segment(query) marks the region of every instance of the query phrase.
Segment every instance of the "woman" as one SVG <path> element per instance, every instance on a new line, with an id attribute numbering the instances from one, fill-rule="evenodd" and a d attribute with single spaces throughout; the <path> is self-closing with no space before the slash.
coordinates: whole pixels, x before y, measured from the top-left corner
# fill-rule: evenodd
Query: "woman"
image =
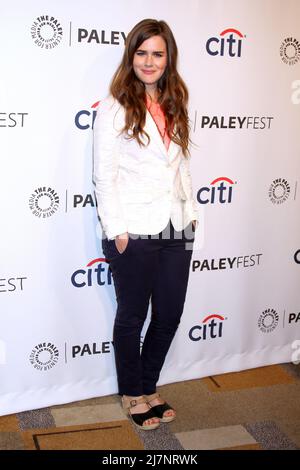
<path id="1" fill-rule="evenodd" d="M 98 210 L 105 236 L 102 242 L 102 248 L 112 272 L 118 306 L 114 327 L 113 337 L 119 393 L 122 397 L 123 407 L 136 425 L 144 430 L 156 429 L 161 422 L 171 422 L 175 417 L 175 410 L 156 392 L 156 384 L 167 353 L 179 324 L 184 305 L 194 238 L 194 231 L 198 223 L 196 204 L 193 199 L 192 184 L 189 166 L 189 133 L 187 109 L 188 92 L 176 69 L 177 57 L 177 46 L 169 26 L 163 21 L 147 19 L 138 23 L 128 35 L 122 61 L 113 78 L 109 96 L 100 103 L 94 126 L 94 176 Z M 151 320 L 140 351 L 141 332 L 146 318 L 150 299 L 152 308 Z"/>

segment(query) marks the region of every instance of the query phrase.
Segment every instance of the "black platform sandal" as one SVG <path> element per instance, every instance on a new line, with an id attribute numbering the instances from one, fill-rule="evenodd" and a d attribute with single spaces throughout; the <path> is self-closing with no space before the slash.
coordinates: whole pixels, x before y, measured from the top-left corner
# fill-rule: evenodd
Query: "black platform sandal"
<path id="1" fill-rule="evenodd" d="M 149 405 L 155 414 L 163 423 L 167 423 L 172 421 L 176 418 L 176 414 L 174 408 L 172 408 L 169 404 L 165 402 L 162 404 L 157 405 L 153 406 L 149 403 L 152 401 L 157 398 L 161 398 L 159 393 L 155 393 L 150 395 L 145 395 L 145 397 Z M 171 410 L 175 413 L 171 416 L 164 416 L 165 412 L 169 410 Z"/>
<path id="2" fill-rule="evenodd" d="M 126 396 L 122 396 L 122 407 L 126 414 L 138 428 L 146 431 L 149 430 L 153 430 L 158 428 L 160 424 L 160 421 L 150 424 L 143 424 L 150 419 L 157 418 L 157 415 L 153 411 L 148 403 L 149 410 L 145 412 L 132 414 L 130 409 L 139 404 L 143 403 L 147 403 L 147 400 L 143 397 L 137 398 Z"/>

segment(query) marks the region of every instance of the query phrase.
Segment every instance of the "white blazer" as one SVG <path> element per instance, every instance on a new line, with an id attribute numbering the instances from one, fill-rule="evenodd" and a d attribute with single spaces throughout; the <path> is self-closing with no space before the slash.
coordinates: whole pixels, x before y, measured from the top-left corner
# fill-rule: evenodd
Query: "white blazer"
<path id="1" fill-rule="evenodd" d="M 128 139 L 124 133 L 119 134 L 125 123 L 125 109 L 112 97 L 110 96 L 100 102 L 94 124 L 94 160 L 93 177 L 97 202 L 97 208 L 103 229 L 108 239 L 112 239 L 117 235 L 126 232 L 134 234 L 157 234 L 165 228 L 170 218 L 176 230 L 183 230 L 192 220 L 196 220 L 198 225 L 198 214 L 197 205 L 193 198 L 192 183 L 188 159 L 183 156 L 181 148 L 171 140 L 168 151 L 164 144 L 151 114 L 147 111 L 144 129 L 150 137 L 150 143 L 146 147 L 140 146 L 135 139 Z M 143 140 L 147 145 L 147 140 L 144 136 Z"/>

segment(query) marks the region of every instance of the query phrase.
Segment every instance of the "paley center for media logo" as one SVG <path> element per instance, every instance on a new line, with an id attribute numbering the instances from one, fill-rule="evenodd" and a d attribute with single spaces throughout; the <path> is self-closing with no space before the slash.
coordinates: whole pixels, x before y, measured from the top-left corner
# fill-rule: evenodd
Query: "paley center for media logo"
<path id="1" fill-rule="evenodd" d="M 234 28 L 228 28 L 221 32 L 218 36 L 211 37 L 207 40 L 206 45 L 206 50 L 209 55 L 214 56 L 240 57 L 242 52 L 242 43 L 244 38 L 246 38 L 246 35 L 244 35 L 238 30 Z"/>
<path id="2" fill-rule="evenodd" d="M 63 29 L 58 19 L 52 16 L 48 15 L 41 15 L 34 20 L 31 29 L 31 36 L 35 44 L 40 48 L 49 50 L 54 48 L 59 45 L 62 39 L 63 35 Z"/>
<path id="3" fill-rule="evenodd" d="M 294 259 L 295 263 L 300 264 L 300 249 L 296 251 L 294 255 Z"/>
<path id="4" fill-rule="evenodd" d="M 29 207 L 33 214 L 34 215 L 39 218 L 47 218 L 51 216 L 58 210 L 59 206 L 59 202 L 60 202 L 58 193 L 54 189 L 50 187 L 42 186 L 44 187 L 39 187 L 34 190 L 29 199 Z"/>
<path id="5" fill-rule="evenodd" d="M 266 308 L 260 315 L 258 321 L 258 326 L 260 330 L 264 333 L 270 333 L 274 331 L 278 325 L 280 317 L 279 313 L 273 308 Z M 300 320 L 300 312 L 297 308 L 293 311 L 289 310 L 288 311 L 284 310 L 282 316 L 282 327 L 284 328 L 293 327 L 297 327 Z"/>
<path id="6" fill-rule="evenodd" d="M 236 183 L 230 178 L 222 176 L 214 179 L 209 186 L 205 186 L 199 189 L 196 195 L 197 201 L 201 204 L 218 204 L 216 203 L 225 204 L 229 204 L 232 202 L 233 192 L 233 188 Z"/>
<path id="7" fill-rule="evenodd" d="M 271 184 L 268 191 L 269 198 L 273 204 L 278 205 L 282 204 L 287 201 L 290 195 L 291 190 L 290 185 L 286 179 L 282 178 L 276 178 Z"/>
<path id="8" fill-rule="evenodd" d="M 263 311 L 260 315 L 258 319 L 258 326 L 260 330 L 264 333 L 270 333 L 274 331 L 278 324 L 279 320 L 279 315 L 276 311 L 276 310 L 272 308 L 268 308 Z"/>
<path id="9" fill-rule="evenodd" d="M 61 205 L 60 200 L 61 198 L 56 190 L 48 186 L 42 186 L 35 189 L 30 196 L 29 201 L 29 207 L 33 215 L 39 218 L 45 219 L 50 217 L 56 213 Z M 72 209 L 91 207 L 93 208 L 97 207 L 97 200 L 94 192 L 85 194 L 77 193 L 71 194 L 66 188 L 65 192 L 65 196 L 63 201 L 64 205 L 64 211 L 68 212 Z"/>
<path id="10" fill-rule="evenodd" d="M 57 363 L 59 359 L 59 351 L 57 347 L 51 342 L 44 342 L 36 345 L 32 350 L 30 354 L 29 360 L 32 365 L 36 370 L 43 371 L 47 371 L 53 368 Z"/>
<path id="11" fill-rule="evenodd" d="M 68 44 L 70 47 L 76 44 L 84 44 L 88 45 L 93 44 L 100 44 L 106 46 L 124 46 L 126 38 L 124 31 L 101 29 L 74 26 L 70 20 L 69 24 L 68 31 Z M 30 31 L 34 44 L 43 49 L 49 50 L 54 48 L 62 42 L 64 31 L 60 20 L 50 15 L 45 14 L 38 17 L 33 20 Z"/>
<path id="12" fill-rule="evenodd" d="M 295 65 L 300 59 L 300 43 L 298 39 L 292 37 L 288 37 L 286 38 L 285 38 L 280 47 L 280 56 L 283 62 L 288 65 Z"/>
<path id="13" fill-rule="evenodd" d="M 224 322 L 228 319 L 222 315 L 217 314 L 213 314 L 205 317 L 200 323 L 193 326 L 191 328 L 189 331 L 189 339 L 192 341 L 196 341 L 215 340 L 221 338 L 223 334 L 223 330 Z"/>
<path id="14" fill-rule="evenodd" d="M 71 276 L 71 282 L 73 286 L 77 288 L 90 287 L 94 285 L 104 286 L 105 285 L 112 285 L 112 274 L 106 259 L 104 258 L 97 258 L 90 261 L 84 268 L 80 268 L 74 271 Z"/>

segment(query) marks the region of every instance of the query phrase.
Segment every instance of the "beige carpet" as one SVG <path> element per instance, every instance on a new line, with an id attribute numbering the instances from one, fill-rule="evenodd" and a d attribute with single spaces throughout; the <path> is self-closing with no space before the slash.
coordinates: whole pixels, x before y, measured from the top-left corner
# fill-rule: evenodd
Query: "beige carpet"
<path id="1" fill-rule="evenodd" d="M 124 415 L 120 405 L 118 396 L 114 395 L 0 417 L 0 449 L 73 450 L 83 449 L 112 450 L 175 450 L 230 449 L 247 450 L 282 449 L 300 449 L 300 374 L 299 367 L 291 364 L 283 364 L 234 373 L 221 375 L 167 385 L 159 388 L 160 393 L 177 411 L 177 420 L 168 424 L 163 424 L 156 430 L 147 432 L 138 430 Z"/>

